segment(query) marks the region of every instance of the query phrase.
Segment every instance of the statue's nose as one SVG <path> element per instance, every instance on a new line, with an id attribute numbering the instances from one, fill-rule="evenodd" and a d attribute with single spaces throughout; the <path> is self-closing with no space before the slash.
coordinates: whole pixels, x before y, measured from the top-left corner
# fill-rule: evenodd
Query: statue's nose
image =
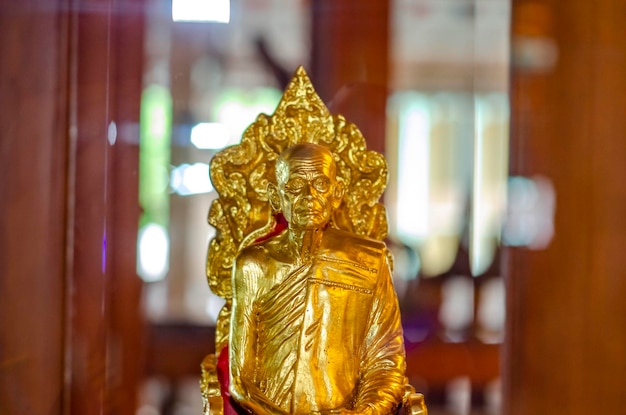
<path id="1" fill-rule="evenodd" d="M 304 197 L 307 199 L 312 199 L 314 190 L 313 185 L 310 183 L 308 183 L 308 184 L 304 186 Z"/>

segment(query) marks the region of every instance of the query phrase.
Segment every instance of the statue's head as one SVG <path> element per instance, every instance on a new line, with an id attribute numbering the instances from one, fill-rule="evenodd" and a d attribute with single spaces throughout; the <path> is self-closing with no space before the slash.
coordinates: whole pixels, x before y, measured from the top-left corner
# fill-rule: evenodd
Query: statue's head
<path id="1" fill-rule="evenodd" d="M 332 212 L 340 205 L 344 190 L 343 182 L 336 177 L 336 165 L 331 151 L 321 145 L 306 143 L 301 143 L 289 147 L 281 153 L 276 163 L 276 174 L 277 184 L 269 187 L 270 202 L 274 209 L 281 211 L 292 229 L 315 229 L 323 227 L 327 224 L 332 216 Z"/>

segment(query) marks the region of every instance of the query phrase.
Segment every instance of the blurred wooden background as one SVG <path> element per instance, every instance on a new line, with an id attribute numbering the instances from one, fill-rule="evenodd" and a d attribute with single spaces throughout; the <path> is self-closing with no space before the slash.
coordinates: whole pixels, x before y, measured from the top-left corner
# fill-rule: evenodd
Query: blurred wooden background
<path id="1" fill-rule="evenodd" d="M 145 375 L 185 377 L 203 352 L 210 352 L 211 333 L 192 326 L 166 325 L 147 327 L 140 308 L 142 282 L 136 275 L 138 126 L 141 89 L 145 6 L 144 0 L 0 1 L 0 269 L 0 414 L 135 414 L 138 385 Z M 514 0 L 512 9 L 511 128 L 511 174 L 525 176 L 543 175 L 551 180 L 558 198 L 554 238 L 545 250 L 505 248 L 500 266 L 507 288 L 507 323 L 501 358 L 498 346 L 474 342 L 471 335 L 461 344 L 425 343 L 409 353 L 409 372 L 431 386 L 433 403 L 442 399 L 436 390 L 450 378 L 467 375 L 478 385 L 500 372 L 504 394 L 503 415 L 623 413 L 621 397 L 626 381 L 626 256 L 621 252 L 626 244 L 626 172 L 624 168 L 626 121 L 626 3 L 619 0 L 584 1 Z M 355 92 L 352 100 L 336 101 L 334 110 L 353 118 L 370 140 L 370 148 L 384 150 L 384 118 L 370 115 L 385 113 L 389 73 L 387 48 L 389 3 L 372 0 L 364 8 L 359 0 L 313 0 L 312 76 L 323 98 L 328 99 L 340 86 L 362 82 L 371 86 Z M 113 120 L 119 128 L 112 144 L 109 126 Z M 557 51 L 554 61 L 543 59 L 547 50 Z"/>

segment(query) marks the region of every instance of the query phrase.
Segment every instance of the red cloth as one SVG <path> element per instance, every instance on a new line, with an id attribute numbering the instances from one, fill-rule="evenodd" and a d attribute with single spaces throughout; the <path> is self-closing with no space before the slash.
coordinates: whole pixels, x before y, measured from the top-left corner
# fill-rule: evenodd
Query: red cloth
<path id="1" fill-rule="evenodd" d="M 225 346 L 220 353 L 217 360 L 217 374 L 220 385 L 220 388 L 223 401 L 223 415 L 246 415 L 246 412 L 241 409 L 234 401 L 231 396 L 229 390 L 229 359 L 228 346 Z"/>
<path id="2" fill-rule="evenodd" d="M 288 227 L 288 223 L 281 212 L 274 215 L 276 222 L 275 229 L 266 235 L 262 236 L 255 240 L 255 244 L 256 243 L 262 242 L 270 238 L 279 234 Z"/>

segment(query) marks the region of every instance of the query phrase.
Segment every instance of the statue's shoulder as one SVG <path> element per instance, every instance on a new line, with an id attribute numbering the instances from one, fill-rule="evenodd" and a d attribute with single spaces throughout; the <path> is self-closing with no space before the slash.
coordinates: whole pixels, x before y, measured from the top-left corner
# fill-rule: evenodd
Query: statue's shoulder
<path id="1" fill-rule="evenodd" d="M 268 255 L 268 251 L 267 247 L 263 244 L 255 244 L 242 249 L 237 255 L 236 258 L 236 266 L 238 267 L 254 265 L 261 265 L 267 261 Z"/>
<path id="2" fill-rule="evenodd" d="M 324 240 L 324 245 L 332 245 L 334 248 L 339 250 L 344 249 L 352 249 L 352 247 L 369 251 L 376 254 L 384 254 L 387 248 L 385 243 L 382 241 L 359 235 L 355 233 L 333 228 L 330 228 L 325 231 Z"/>
<path id="3" fill-rule="evenodd" d="M 383 241 L 370 238 L 346 231 L 331 228 L 325 231 L 320 251 L 321 255 L 325 257 L 353 263 L 372 271 L 380 269 L 382 262 L 387 256 L 387 247 Z"/>
<path id="4" fill-rule="evenodd" d="M 279 234 L 261 242 L 255 243 L 241 250 L 240 251 L 237 256 L 237 264 L 254 263 L 259 263 L 263 264 L 278 257 L 282 248 L 286 242 L 285 240 L 286 234 L 284 233 Z"/>

